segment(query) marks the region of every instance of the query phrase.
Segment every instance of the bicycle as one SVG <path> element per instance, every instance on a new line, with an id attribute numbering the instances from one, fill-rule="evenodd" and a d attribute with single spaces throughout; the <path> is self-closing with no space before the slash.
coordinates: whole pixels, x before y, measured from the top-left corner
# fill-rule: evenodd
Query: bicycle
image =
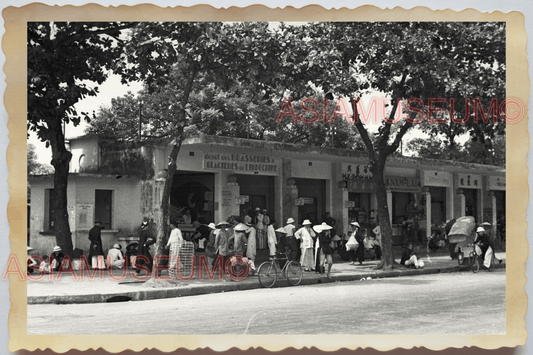
<path id="1" fill-rule="evenodd" d="M 468 263 L 470 268 L 472 272 L 477 273 L 479 270 L 482 263 L 483 265 L 483 260 L 481 259 L 481 255 L 477 254 L 476 247 L 477 246 L 473 245 L 473 251 L 469 253 Z M 487 268 L 489 272 L 493 271 L 495 267 L 495 260 L 494 249 L 491 258 L 490 263 L 488 268 Z"/>
<path id="2" fill-rule="evenodd" d="M 303 272 L 301 266 L 298 262 L 289 259 L 288 253 L 285 253 L 285 257 L 279 257 L 275 256 L 270 260 L 263 262 L 259 267 L 257 271 L 259 281 L 262 286 L 266 288 L 272 287 L 275 283 L 277 279 L 279 267 L 277 261 L 282 260 L 287 260 L 281 270 L 283 277 L 286 277 L 290 285 L 296 286 L 300 284 L 303 276 Z"/>

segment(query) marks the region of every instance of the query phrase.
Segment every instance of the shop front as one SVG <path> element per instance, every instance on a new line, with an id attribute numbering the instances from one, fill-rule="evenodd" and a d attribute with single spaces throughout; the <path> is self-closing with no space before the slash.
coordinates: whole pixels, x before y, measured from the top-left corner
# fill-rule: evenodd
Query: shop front
<path id="1" fill-rule="evenodd" d="M 385 176 L 385 184 L 387 189 L 389 213 L 391 217 L 391 221 L 393 232 L 393 245 L 402 245 L 405 233 L 410 235 L 410 239 L 414 242 L 423 242 L 423 237 L 425 233 L 425 221 L 426 215 L 425 206 L 422 205 L 423 199 L 420 178 L 414 177 L 390 176 Z"/>
<path id="2" fill-rule="evenodd" d="M 332 162 L 315 161 L 291 160 L 291 178 L 297 192 L 297 199 L 293 202 L 297 207 L 297 223 L 301 224 L 304 220 L 308 219 L 314 224 L 322 223 L 326 212 L 330 212 L 333 218 L 338 219 L 337 210 L 331 210 L 332 203 L 331 190 L 331 178 Z"/>
<path id="3" fill-rule="evenodd" d="M 487 188 L 491 206 L 491 211 L 492 233 L 491 235 L 495 237 L 497 241 L 501 242 L 505 241 L 506 205 L 506 176 L 489 176 L 487 179 Z"/>
<path id="4" fill-rule="evenodd" d="M 452 175 L 448 172 L 433 170 L 422 170 L 421 173 L 423 189 L 422 189 L 425 194 L 425 205 L 427 218 L 425 227 L 428 232 L 427 236 L 431 235 L 438 228 L 444 224 L 453 214 L 453 195 L 451 194 L 452 180 Z"/>
<path id="5" fill-rule="evenodd" d="M 457 176 L 457 184 L 459 195 L 462 195 L 461 206 L 462 215 L 467 216 L 473 216 L 478 223 L 482 223 L 482 219 L 483 219 L 481 206 L 483 206 L 482 199 L 482 180 L 481 175 L 475 174 L 459 173 Z"/>

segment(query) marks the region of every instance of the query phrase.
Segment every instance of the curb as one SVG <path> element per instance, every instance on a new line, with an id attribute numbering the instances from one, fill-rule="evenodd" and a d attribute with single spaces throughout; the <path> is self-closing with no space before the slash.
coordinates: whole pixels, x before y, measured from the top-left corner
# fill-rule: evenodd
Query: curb
<path id="1" fill-rule="evenodd" d="M 102 294 L 69 295 L 53 296 L 27 296 L 27 304 L 75 304 L 138 301 L 182 297 L 227 292 L 249 290 L 263 288 L 256 279 L 254 282 L 237 283 L 230 281 L 223 283 L 190 286 L 186 285 L 171 288 L 138 290 L 134 291 L 114 293 Z M 335 276 L 330 280 L 324 277 L 317 277 L 303 278 L 300 285 L 308 285 L 339 282 L 354 281 L 359 281 L 365 278 L 392 278 L 396 277 L 458 272 L 471 272 L 468 267 L 464 266 L 459 266 L 443 268 L 413 269 L 386 271 L 371 271 L 355 275 L 353 274 L 343 274 Z M 273 288 L 284 287 L 291 287 L 286 280 L 278 280 Z M 495 264 L 495 269 L 506 268 L 506 264 Z M 479 271 L 488 271 L 482 269 Z"/>

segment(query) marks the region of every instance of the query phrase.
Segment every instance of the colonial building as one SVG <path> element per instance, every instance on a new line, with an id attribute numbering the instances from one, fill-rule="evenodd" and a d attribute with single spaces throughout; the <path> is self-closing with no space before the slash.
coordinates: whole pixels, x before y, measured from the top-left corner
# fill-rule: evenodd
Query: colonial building
<path id="1" fill-rule="evenodd" d="M 197 220 L 203 223 L 218 222 L 231 216 L 252 213 L 255 208 L 267 209 L 270 216 L 281 227 L 290 216 L 301 223 L 305 218 L 319 224 L 327 211 L 337 220 L 337 233 L 347 232 L 349 221 L 356 220 L 366 229 L 370 229 L 377 224 L 377 204 L 367 154 L 363 152 L 214 136 L 199 136 L 185 141 L 180 151 L 170 199 L 172 214 L 179 219 L 188 208 L 192 221 Z M 68 189 L 68 209 L 74 247 L 87 251 L 89 246 L 88 232 L 95 220 L 102 222 L 104 250 L 117 242 L 125 244 L 136 238 L 137 230 L 144 217 L 157 222 L 168 160 L 171 147 L 147 143 L 131 146 L 94 136 L 85 136 L 69 140 L 72 157 Z M 401 223 L 413 218 L 424 238 L 431 232 L 432 226 L 463 215 L 473 215 L 479 223 L 488 221 L 494 228 L 505 218 L 505 169 L 501 167 L 405 157 L 390 157 L 386 165 L 385 178 L 388 189 L 388 206 L 394 234 L 393 243 L 400 244 Z M 52 202 L 53 176 L 31 176 L 30 244 L 37 252 L 48 253 L 55 244 Z M 192 225 L 182 224 L 179 229 L 192 230 Z M 266 248 L 266 243 L 259 243 L 259 248 Z"/>

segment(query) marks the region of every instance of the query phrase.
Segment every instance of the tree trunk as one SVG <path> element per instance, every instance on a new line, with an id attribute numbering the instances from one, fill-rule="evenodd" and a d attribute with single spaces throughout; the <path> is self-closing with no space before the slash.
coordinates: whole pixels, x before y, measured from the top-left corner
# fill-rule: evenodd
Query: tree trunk
<path id="1" fill-rule="evenodd" d="M 386 161 L 386 157 L 380 155 L 376 163 L 372 168 L 373 177 L 377 200 L 377 207 L 382 240 L 381 242 L 382 252 L 382 258 L 380 263 L 374 268 L 377 269 L 390 270 L 400 265 L 395 262 L 393 249 L 392 232 L 392 227 L 389 215 L 387 196 L 387 192 L 384 180 L 384 170 Z"/>
<path id="2" fill-rule="evenodd" d="M 52 150 L 52 159 L 51 163 L 55 170 L 54 175 L 54 226 L 56 239 L 56 243 L 62 250 L 64 254 L 72 256 L 73 248 L 72 237 L 69 223 L 69 219 L 67 207 L 67 189 L 68 183 L 69 165 L 72 155 L 66 148 L 63 133 L 60 126 L 56 131 L 55 139 L 50 142 Z"/>
<path id="3" fill-rule="evenodd" d="M 167 168 L 167 173 L 161 201 L 161 209 L 160 218 L 157 224 L 157 237 L 155 247 L 155 255 L 163 255 L 163 247 L 168 235 L 170 194 L 177 165 L 177 159 L 183 140 L 183 128 L 178 129 L 178 136 L 169 156 L 169 160 Z M 152 279 L 155 279 L 156 268 L 154 266 L 152 273 Z"/>

